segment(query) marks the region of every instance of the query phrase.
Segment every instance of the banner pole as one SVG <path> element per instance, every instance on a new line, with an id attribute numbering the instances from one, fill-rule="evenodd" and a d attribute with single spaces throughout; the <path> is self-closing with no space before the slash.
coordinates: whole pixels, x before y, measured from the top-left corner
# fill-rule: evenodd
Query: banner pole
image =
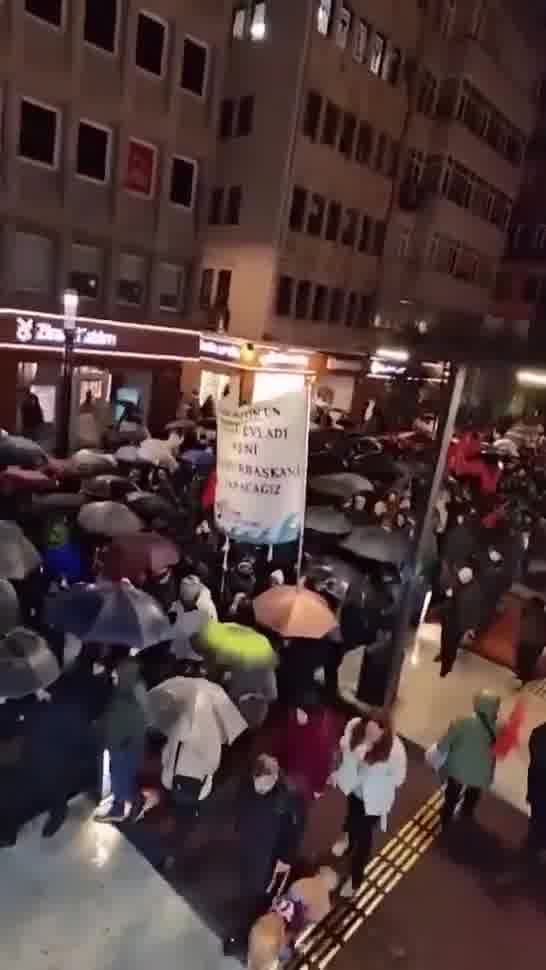
<path id="1" fill-rule="evenodd" d="M 304 448 L 304 470 L 302 492 L 302 520 L 301 529 L 299 537 L 298 552 L 296 568 L 296 580 L 299 585 L 300 582 L 303 563 L 305 519 L 307 492 L 308 462 L 309 456 L 309 441 L 310 427 L 312 379 L 306 375 L 305 380 L 305 388 L 307 396 L 306 403 L 305 437 Z"/>

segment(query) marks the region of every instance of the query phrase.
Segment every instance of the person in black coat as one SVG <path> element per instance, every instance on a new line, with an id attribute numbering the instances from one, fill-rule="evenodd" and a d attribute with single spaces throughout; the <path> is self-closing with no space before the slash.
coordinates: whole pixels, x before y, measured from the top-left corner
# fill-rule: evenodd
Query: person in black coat
<path id="1" fill-rule="evenodd" d="M 530 816 L 527 845 L 530 852 L 539 852 L 546 849 L 546 722 L 534 729 L 531 734 L 529 742 L 530 760 L 528 775 L 528 783 L 527 798 L 530 808 Z"/>
<path id="2" fill-rule="evenodd" d="M 458 650 L 463 641 L 468 641 L 474 638 L 479 625 L 482 609 L 482 593 L 479 585 L 470 566 L 463 566 L 459 570 L 453 587 L 447 591 L 447 599 L 442 620 L 441 649 L 437 659 L 441 661 L 440 677 L 444 677 L 451 672 L 456 659 Z"/>
<path id="3" fill-rule="evenodd" d="M 238 808 L 239 860 L 241 883 L 241 917 L 238 928 L 224 943 L 224 950 L 227 954 L 239 953 L 245 946 L 251 926 L 257 917 L 267 911 L 270 900 L 281 892 L 287 884 L 292 866 L 296 859 L 304 831 L 306 818 L 304 798 L 282 778 L 277 760 L 267 755 L 260 755 L 256 760 L 250 782 L 245 784 L 241 792 Z"/>

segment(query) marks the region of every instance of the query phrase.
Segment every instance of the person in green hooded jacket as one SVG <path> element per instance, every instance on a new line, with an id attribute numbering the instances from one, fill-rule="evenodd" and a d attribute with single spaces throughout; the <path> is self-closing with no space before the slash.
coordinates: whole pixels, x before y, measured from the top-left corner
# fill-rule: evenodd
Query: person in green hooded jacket
<path id="1" fill-rule="evenodd" d="M 442 809 L 441 817 L 444 827 L 451 821 L 460 798 L 464 790 L 461 812 L 464 817 L 472 817 L 483 792 L 491 788 L 494 778 L 496 759 L 493 747 L 497 736 L 497 722 L 501 699 L 490 691 L 482 690 L 474 698 L 474 711 L 472 715 L 458 719 L 451 724 L 445 736 L 438 744 L 438 754 L 445 758 L 441 772 L 447 779 L 444 805 Z"/>

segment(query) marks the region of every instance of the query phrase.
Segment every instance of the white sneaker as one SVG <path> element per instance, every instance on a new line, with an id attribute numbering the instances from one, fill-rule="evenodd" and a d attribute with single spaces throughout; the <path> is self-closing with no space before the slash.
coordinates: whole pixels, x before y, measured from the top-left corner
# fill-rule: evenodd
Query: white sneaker
<path id="1" fill-rule="evenodd" d="M 332 854 L 337 858 L 339 858 L 346 854 L 349 848 L 349 838 L 347 833 L 343 833 L 345 834 L 337 840 L 332 847 Z"/>
<path id="2" fill-rule="evenodd" d="M 346 899 L 350 899 L 353 897 L 354 893 L 353 883 L 351 878 L 348 878 L 343 885 L 340 891 L 340 896 Z"/>

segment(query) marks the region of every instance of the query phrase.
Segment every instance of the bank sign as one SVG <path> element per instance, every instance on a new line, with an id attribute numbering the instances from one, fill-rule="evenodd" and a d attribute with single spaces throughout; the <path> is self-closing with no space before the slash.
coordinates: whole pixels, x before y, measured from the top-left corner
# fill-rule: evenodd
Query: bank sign
<path id="1" fill-rule="evenodd" d="M 16 319 L 16 339 L 18 343 L 24 344 L 57 346 L 65 344 L 65 334 L 63 326 L 46 319 L 22 316 L 18 315 Z M 101 329 L 79 326 L 75 329 L 74 345 L 97 349 L 115 348 L 117 344 L 117 335 Z"/>

